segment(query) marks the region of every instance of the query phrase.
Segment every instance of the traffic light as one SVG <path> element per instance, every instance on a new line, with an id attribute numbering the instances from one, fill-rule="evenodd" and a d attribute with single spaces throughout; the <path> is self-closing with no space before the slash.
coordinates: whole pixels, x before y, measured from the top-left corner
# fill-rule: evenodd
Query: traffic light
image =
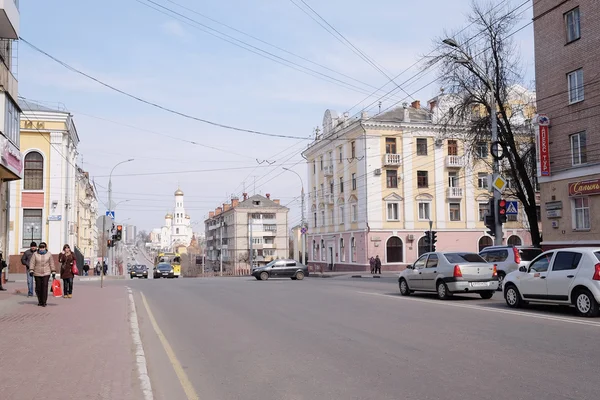
<path id="1" fill-rule="evenodd" d="M 508 205 L 506 200 L 503 199 L 499 199 L 501 200 L 498 200 L 498 213 L 499 223 L 504 224 L 507 220 L 507 216 L 506 211 L 507 205 Z"/>
<path id="2" fill-rule="evenodd" d="M 488 203 L 489 208 L 488 212 L 484 217 L 484 221 L 485 225 L 488 229 L 487 234 L 493 237 L 495 236 L 495 209 L 493 201 Z"/>
<path id="3" fill-rule="evenodd" d="M 432 251 L 434 251 L 436 250 L 436 246 L 435 245 L 437 241 L 437 232 L 435 231 L 431 231 L 430 234 L 430 238 Z"/>
<path id="4" fill-rule="evenodd" d="M 116 236 L 116 240 L 119 241 L 122 239 L 122 229 L 123 229 L 122 225 L 117 225 Z"/>
<path id="5" fill-rule="evenodd" d="M 429 249 L 429 247 L 431 243 L 431 233 L 430 231 L 426 231 L 425 234 L 424 239 L 424 243 Z"/>

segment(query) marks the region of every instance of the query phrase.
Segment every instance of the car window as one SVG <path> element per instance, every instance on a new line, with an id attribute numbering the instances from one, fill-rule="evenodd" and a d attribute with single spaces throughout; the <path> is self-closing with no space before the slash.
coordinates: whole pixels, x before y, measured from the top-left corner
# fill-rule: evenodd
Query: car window
<path id="1" fill-rule="evenodd" d="M 520 249 L 519 252 L 522 261 L 530 261 L 541 254 L 543 251 L 540 249 Z"/>
<path id="2" fill-rule="evenodd" d="M 594 252 L 594 254 L 598 260 L 599 262 L 600 260 L 600 252 Z"/>
<path id="3" fill-rule="evenodd" d="M 423 268 L 425 267 L 425 263 L 428 255 L 422 255 L 414 264 L 414 268 L 418 269 L 419 268 Z"/>
<path id="4" fill-rule="evenodd" d="M 438 256 L 435 254 L 431 254 L 428 259 L 427 261 L 426 268 L 432 268 L 437 267 L 438 263 Z"/>
<path id="5" fill-rule="evenodd" d="M 443 255 L 448 261 L 448 262 L 453 264 L 466 263 L 487 263 L 482 257 L 475 253 L 447 253 Z"/>
<path id="6" fill-rule="evenodd" d="M 502 249 L 504 250 L 498 250 L 497 253 L 496 258 L 496 262 L 501 262 L 505 261 L 508 257 L 509 253 L 507 249 Z"/>
<path id="7" fill-rule="evenodd" d="M 288 262 L 287 261 L 286 266 L 292 267 L 296 266 L 296 262 Z"/>
<path id="8" fill-rule="evenodd" d="M 490 252 L 484 251 L 480 252 L 479 254 L 484 260 L 489 261 L 489 258 Z"/>
<path id="9" fill-rule="evenodd" d="M 572 270 L 576 269 L 582 257 L 582 254 L 577 252 L 559 251 L 556 255 L 553 262 L 552 271 Z"/>
<path id="10" fill-rule="evenodd" d="M 529 268 L 529 272 L 547 272 L 550 261 L 552 259 L 553 253 L 548 253 L 535 260 L 530 264 Z"/>

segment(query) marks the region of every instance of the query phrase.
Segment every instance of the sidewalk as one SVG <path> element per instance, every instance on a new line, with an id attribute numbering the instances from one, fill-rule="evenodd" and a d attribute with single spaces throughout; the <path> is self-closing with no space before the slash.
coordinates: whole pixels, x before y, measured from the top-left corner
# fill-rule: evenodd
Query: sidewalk
<path id="1" fill-rule="evenodd" d="M 0 399 L 36 400 L 44 398 L 69 399 L 136 400 L 142 398 L 135 366 L 135 358 L 128 319 L 128 290 L 122 286 L 109 286 L 102 289 L 93 285 L 74 285 L 73 299 L 49 297 L 47 308 L 37 307 L 37 298 L 27 298 L 26 284 L 9 282 L 0 298 Z"/>
<path id="2" fill-rule="evenodd" d="M 7 282 L 26 283 L 26 274 L 11 273 Z M 100 281 L 101 277 L 99 276 L 90 275 L 88 276 L 75 276 L 75 282 L 82 281 L 82 282 L 87 281 Z M 124 279 L 128 277 L 127 275 L 104 275 L 104 279 L 114 280 L 115 279 Z M 56 275 L 59 277 L 59 274 Z"/>
<path id="3" fill-rule="evenodd" d="M 324 273 L 316 272 L 310 272 L 308 278 L 339 278 L 344 277 L 351 278 L 349 277 L 356 278 L 397 278 L 401 271 L 395 272 L 390 272 L 386 271 L 381 274 L 374 275 L 367 272 L 322 272 Z"/>

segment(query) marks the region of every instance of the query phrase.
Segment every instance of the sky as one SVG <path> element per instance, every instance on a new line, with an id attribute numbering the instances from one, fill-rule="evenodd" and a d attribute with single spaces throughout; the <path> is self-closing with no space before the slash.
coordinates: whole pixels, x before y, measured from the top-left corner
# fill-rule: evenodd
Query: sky
<path id="1" fill-rule="evenodd" d="M 376 69 L 307 15 L 317 18 L 301 0 L 106 0 L 99 2 L 75 0 L 50 1 L 20 1 L 21 37 L 54 57 L 106 83 L 145 100 L 193 117 L 245 129 L 306 139 L 278 138 L 225 129 L 161 110 L 114 91 L 69 70 L 22 42 L 18 51 L 19 95 L 50 107 L 62 106 L 73 114 L 80 139 L 78 164 L 90 173 L 97 186 L 102 213 L 106 209 L 108 176 L 114 164 L 133 157 L 135 161 L 119 166 L 113 173 L 113 197 L 118 221 L 134 224 L 146 230 L 161 226 L 174 205 L 174 191 L 179 187 L 185 192 L 185 205 L 196 232 L 203 232 L 207 213 L 242 192 L 272 195 L 290 208 L 289 227 L 300 223 L 300 178 L 282 167 L 293 169 L 307 184 L 307 167 L 301 153 L 327 109 L 353 114 L 365 109 L 374 114 L 380 96 L 394 88 L 389 78 L 401 74 L 396 81 L 414 98 L 424 103 L 440 91 L 433 70 L 414 78 L 423 66 L 415 63 L 434 49 L 434 40 L 466 27 L 471 0 L 429 0 L 425 8 L 422 2 L 390 0 L 304 0 L 325 20 L 380 67 Z M 528 82 L 533 80 L 533 34 L 531 24 L 514 36 Z M 382 109 L 411 100 L 399 90 L 393 99 L 383 101 Z M 527 1 L 516 28 L 531 22 L 531 3 Z M 519 6 L 524 0 L 493 0 L 496 4 Z"/>

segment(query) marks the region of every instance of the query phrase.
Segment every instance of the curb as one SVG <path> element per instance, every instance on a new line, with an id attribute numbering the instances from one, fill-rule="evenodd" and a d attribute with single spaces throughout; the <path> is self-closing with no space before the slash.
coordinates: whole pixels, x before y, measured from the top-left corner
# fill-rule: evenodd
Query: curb
<path id="1" fill-rule="evenodd" d="M 154 400 L 150 379 L 148 373 L 146 359 L 141 339 L 136 308 L 131 288 L 127 287 L 130 305 L 129 319 L 130 321 L 131 336 L 135 347 L 135 351 L 137 368 L 140 385 L 145 400 Z"/>

